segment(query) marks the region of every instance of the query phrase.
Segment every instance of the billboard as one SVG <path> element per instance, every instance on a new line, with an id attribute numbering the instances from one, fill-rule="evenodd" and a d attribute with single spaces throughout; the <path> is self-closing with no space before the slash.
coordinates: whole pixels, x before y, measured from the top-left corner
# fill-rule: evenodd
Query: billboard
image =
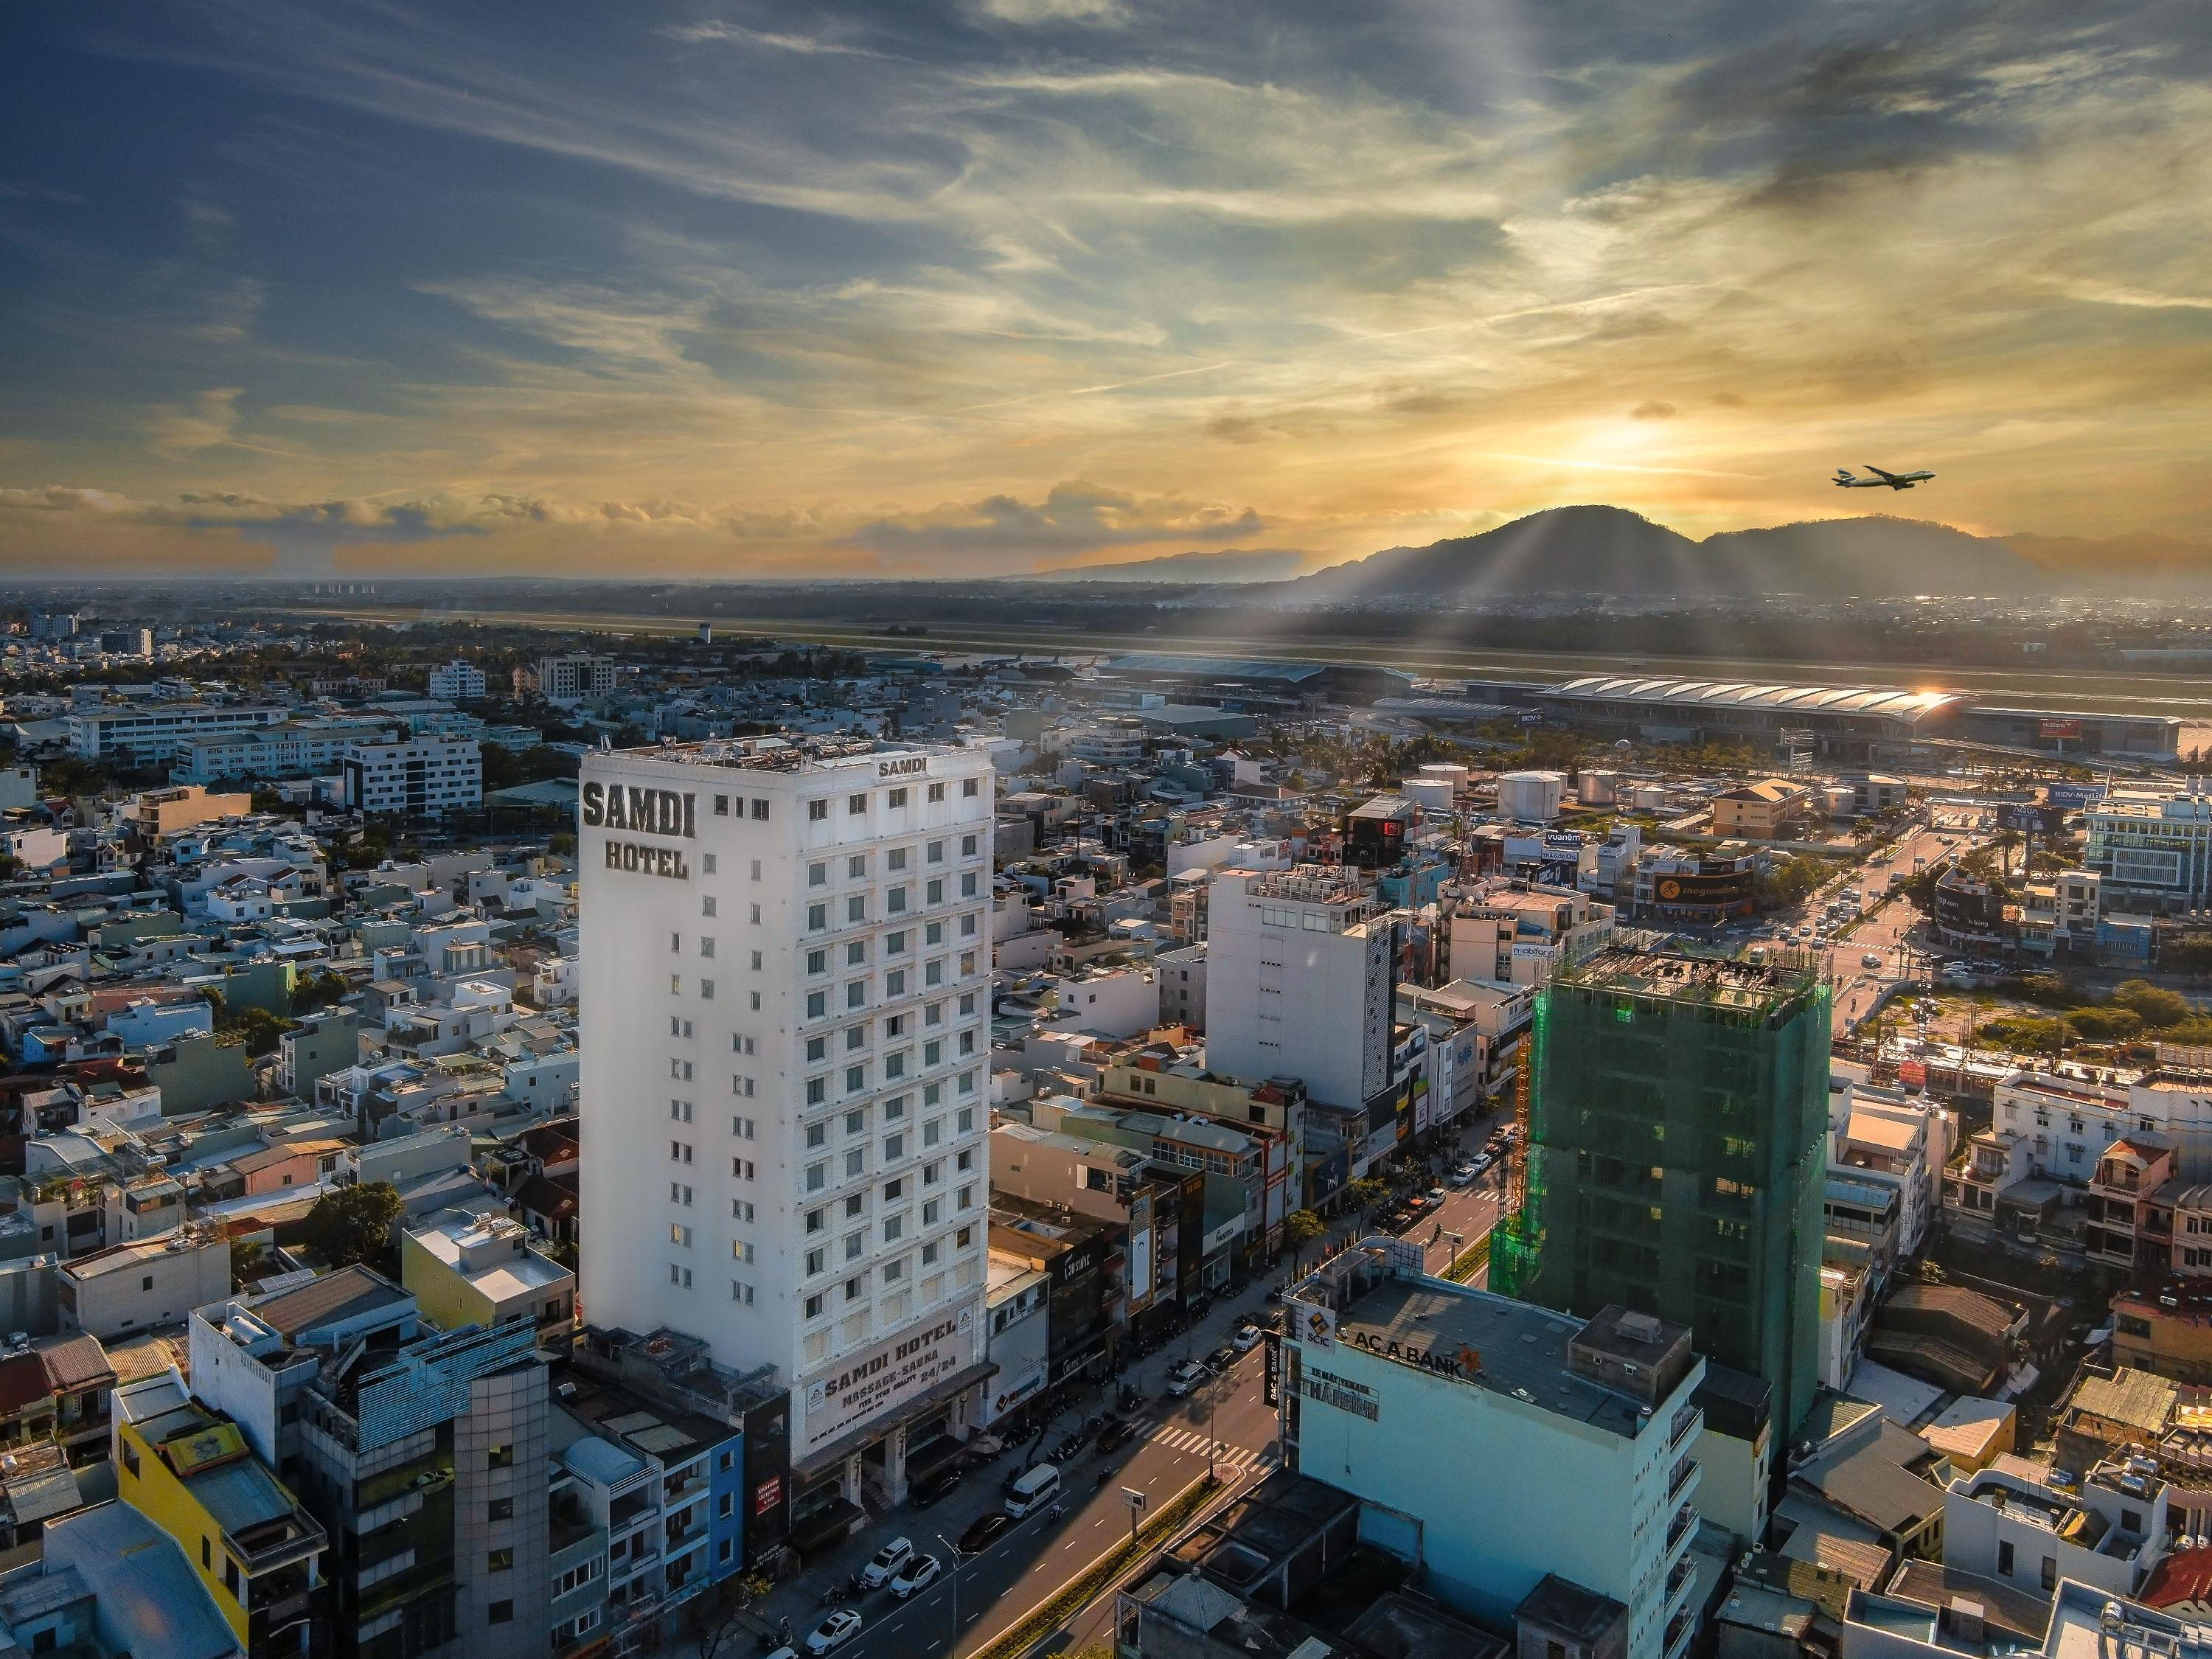
<path id="1" fill-rule="evenodd" d="M 2038 720 L 2038 736 L 2044 739 L 2079 739 L 2082 735 L 2082 722 L 2078 719 L 2045 717 Z"/>
<path id="2" fill-rule="evenodd" d="M 965 1370 L 978 1359 L 975 1310 L 971 1304 L 921 1327 L 892 1337 L 805 1384 L 802 1442 L 808 1455 Z"/>

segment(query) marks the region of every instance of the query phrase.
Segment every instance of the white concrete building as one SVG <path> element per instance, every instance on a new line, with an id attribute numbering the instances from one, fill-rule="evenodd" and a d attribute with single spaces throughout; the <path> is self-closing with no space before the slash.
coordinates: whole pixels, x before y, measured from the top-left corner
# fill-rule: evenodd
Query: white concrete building
<path id="1" fill-rule="evenodd" d="M 1283 872 L 1224 872 L 1214 878 L 1209 904 L 1206 1019 L 1209 1064 L 1226 1074 L 1247 1079 L 1301 1078 L 1313 1098 L 1345 1108 L 1361 1106 L 1390 1083 L 1395 927 L 1357 872 L 1339 866 L 1301 866 Z"/>
<path id="2" fill-rule="evenodd" d="M 537 694 L 547 702 L 568 704 L 612 695 L 617 666 L 611 659 L 589 654 L 542 657 L 536 665 Z"/>
<path id="3" fill-rule="evenodd" d="M 220 736 L 276 724 L 288 712 L 276 706 L 221 705 L 185 702 L 122 708 L 103 707 L 73 712 L 68 715 L 70 750 L 77 757 L 88 760 L 120 759 L 129 764 L 147 765 L 169 760 L 186 744 L 199 738 Z"/>
<path id="4" fill-rule="evenodd" d="M 1831 1096 L 1831 1168 L 1893 1176 L 1901 1179 L 1898 1245 L 1899 1256 L 1917 1255 L 1941 1204 L 1942 1173 L 1951 1153 L 1951 1120 L 1930 1098 L 1863 1085 Z"/>
<path id="5" fill-rule="evenodd" d="M 481 747 L 475 740 L 418 737 L 402 741 L 353 744 L 347 746 L 341 765 L 347 807 L 367 813 L 432 817 L 480 808 L 483 802 Z"/>
<path id="6" fill-rule="evenodd" d="M 938 1431 L 965 1432 L 983 1376 L 992 782 L 988 757 L 969 750 L 802 738 L 720 742 L 587 756 L 580 777 L 579 1000 L 581 1009 L 582 1211 L 623 1224 L 585 1228 L 580 1290 L 586 1316 L 644 1334 L 665 1326 L 706 1342 L 714 1361 L 744 1371 L 772 1364 L 791 1390 L 794 1522 L 833 1498 L 902 1497 L 906 1447 Z"/>
<path id="7" fill-rule="evenodd" d="M 1588 1322 L 1422 1273 L 1419 1247 L 1383 1237 L 1346 1251 L 1291 1291 L 1282 1419 L 1297 1469 L 1407 1518 L 1437 1595 L 1480 1616 L 1501 1621 L 1551 1572 L 1629 1608 L 1629 1659 L 1669 1659 L 1686 1650 L 1698 1624 L 1690 1542 L 1698 1528 L 1696 1444 L 1703 1414 L 1691 1401 L 1705 1372 L 1685 1328 L 1611 1307 Z"/>
<path id="8" fill-rule="evenodd" d="M 230 1288 L 229 1245 L 218 1229 L 197 1227 L 118 1245 L 64 1262 L 59 1268 L 59 1303 L 64 1327 L 84 1330 L 104 1340 L 183 1322 L 192 1309 L 228 1295 Z"/>
<path id="9" fill-rule="evenodd" d="M 486 678 L 481 669 L 466 661 L 457 659 L 431 669 L 427 687 L 430 697 L 449 702 L 478 701 L 486 696 Z"/>
<path id="10" fill-rule="evenodd" d="M 2124 1595 L 2136 1591 L 2166 1547 L 2168 1492 L 2151 1459 L 2100 1465 L 2077 1484 L 2056 1485 L 2049 1468 L 2008 1454 L 1998 1456 L 1990 1467 L 1952 1480 L 1943 1502 L 1943 1560 L 1946 1567 L 1997 1579 L 2027 1591 L 2049 1595 L 2063 1577 Z"/>
<path id="11" fill-rule="evenodd" d="M 2212 1180 L 2212 1073 L 2197 1069 L 2194 1051 L 2164 1048 L 2160 1069 L 2140 1074 L 2073 1065 L 2011 1073 L 1995 1085 L 1991 1130 L 2016 1134 L 2027 1148 L 2030 1174 L 2086 1187 L 2105 1154 L 2117 1140 L 2135 1132 L 2161 1135 L 2174 1143 L 2178 1174 L 2192 1182 Z"/>

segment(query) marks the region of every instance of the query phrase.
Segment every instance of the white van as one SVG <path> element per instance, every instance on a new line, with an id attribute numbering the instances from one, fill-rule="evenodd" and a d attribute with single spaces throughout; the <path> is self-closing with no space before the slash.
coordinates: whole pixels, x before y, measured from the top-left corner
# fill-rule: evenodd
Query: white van
<path id="1" fill-rule="evenodd" d="M 1055 1498 L 1060 1490 L 1060 1474 L 1055 1465 L 1040 1464 L 1030 1469 L 1009 1487 L 1005 1504 L 1006 1513 L 1016 1519 L 1023 1518 Z"/>

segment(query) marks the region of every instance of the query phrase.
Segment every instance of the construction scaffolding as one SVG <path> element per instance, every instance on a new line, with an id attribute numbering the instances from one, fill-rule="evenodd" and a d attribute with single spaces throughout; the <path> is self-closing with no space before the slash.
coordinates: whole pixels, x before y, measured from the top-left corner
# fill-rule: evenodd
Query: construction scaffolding
<path id="1" fill-rule="evenodd" d="M 1585 1316 L 1614 1302 L 1690 1328 L 1700 1353 L 1770 1381 L 1780 1427 L 1788 1430 L 1808 1406 L 1818 1374 L 1818 1317 L 1832 989 L 1820 957 L 1784 951 L 1760 962 L 1614 949 L 1565 971 L 1539 994 L 1526 1060 L 1529 1095 L 1512 1179 L 1518 1202 L 1493 1238 L 1490 1285 L 1500 1291 Z"/>

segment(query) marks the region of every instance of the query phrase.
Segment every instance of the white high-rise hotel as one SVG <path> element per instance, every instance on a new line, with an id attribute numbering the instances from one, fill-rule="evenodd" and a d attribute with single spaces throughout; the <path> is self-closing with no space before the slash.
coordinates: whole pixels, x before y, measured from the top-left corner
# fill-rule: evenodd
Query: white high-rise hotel
<path id="1" fill-rule="evenodd" d="M 819 1497 L 902 1498 L 906 1448 L 963 1423 L 970 1393 L 988 1374 L 982 1318 L 988 1201 L 987 1077 L 993 788 L 988 755 L 961 749 L 795 738 L 738 740 L 588 756 L 580 779 L 581 1304 L 589 1323 L 646 1334 L 665 1328 L 707 1341 L 716 1362 L 744 1370 L 772 1363 L 790 1390 L 794 1518 Z"/>

